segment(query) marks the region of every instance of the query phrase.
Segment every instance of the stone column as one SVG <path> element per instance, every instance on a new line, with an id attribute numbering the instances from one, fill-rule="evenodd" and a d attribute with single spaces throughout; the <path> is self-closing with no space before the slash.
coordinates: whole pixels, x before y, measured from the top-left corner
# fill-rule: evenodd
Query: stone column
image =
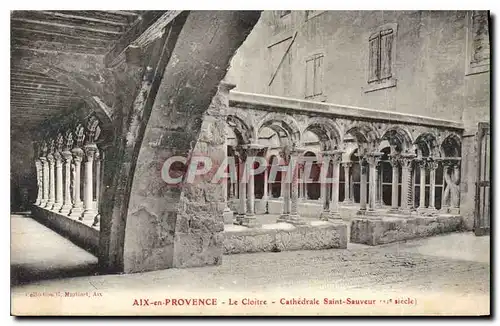
<path id="1" fill-rule="evenodd" d="M 97 150 L 97 146 L 91 143 L 84 146 L 86 161 L 85 160 L 84 179 L 84 211 L 80 220 L 93 223 L 94 219 L 97 214 L 93 202 L 93 162 L 95 154 Z"/>
<path id="2" fill-rule="evenodd" d="M 376 166 L 376 174 L 375 179 L 377 191 L 376 194 L 376 198 L 375 207 L 378 208 L 382 208 L 382 196 L 383 192 L 382 181 L 382 171 L 380 161 L 379 162 Z"/>
<path id="3" fill-rule="evenodd" d="M 415 155 L 416 154 L 402 154 L 400 159 L 402 171 L 402 182 L 401 205 L 401 212 L 405 214 L 410 214 L 413 206 L 413 195 L 411 190 L 412 180 L 412 171 Z"/>
<path id="4" fill-rule="evenodd" d="M 428 210 L 431 214 L 436 212 L 435 203 L 435 197 L 436 175 L 436 171 L 440 163 L 436 160 L 431 159 L 428 163 L 429 173 L 429 184 L 430 182 L 429 191 L 429 205 Z"/>
<path id="5" fill-rule="evenodd" d="M 269 188 L 268 177 L 268 167 L 267 165 L 264 171 L 263 182 L 263 193 L 262 200 L 264 204 L 266 215 L 268 212 L 268 192 Z"/>
<path id="6" fill-rule="evenodd" d="M 294 148 L 291 152 L 289 157 L 288 164 L 288 169 L 287 173 L 291 173 L 291 182 L 289 185 L 289 190 L 287 194 L 284 199 L 286 199 L 289 208 L 288 211 L 288 218 L 285 222 L 297 225 L 306 223 L 301 219 L 298 210 L 298 191 L 299 183 L 298 172 L 301 167 L 300 161 L 301 157 L 305 150 L 301 148 Z"/>
<path id="7" fill-rule="evenodd" d="M 442 214 L 447 214 L 449 213 L 450 205 L 450 195 L 452 183 L 450 174 L 452 165 L 452 161 L 446 159 L 442 161 L 443 166 L 444 188 L 443 186 L 442 202 L 440 212 Z"/>
<path id="8" fill-rule="evenodd" d="M 360 207 L 357 213 L 359 215 L 364 215 L 366 214 L 367 206 L 367 180 L 368 166 L 366 158 L 363 156 L 359 156 L 360 174 Z"/>
<path id="9" fill-rule="evenodd" d="M 40 203 L 40 207 L 46 207 L 48 203 L 49 195 L 49 165 L 48 161 L 46 157 L 39 157 L 40 161 L 42 165 L 42 198 Z"/>
<path id="10" fill-rule="evenodd" d="M 287 170 L 281 172 L 282 177 L 281 180 L 282 185 L 281 188 L 281 197 L 283 198 L 282 213 L 277 219 L 277 222 L 289 222 L 290 218 L 291 207 L 291 203 L 290 182 L 288 182 L 288 178 L 289 173 L 293 173 L 290 168 L 291 161 L 291 157 L 290 153 L 282 153 L 283 160 L 282 160 L 287 167 Z"/>
<path id="11" fill-rule="evenodd" d="M 54 154 L 55 164 L 55 198 L 55 202 L 52 208 L 53 211 L 58 212 L 59 212 L 63 204 L 63 171 L 62 157 L 60 152 L 56 151 Z"/>
<path id="12" fill-rule="evenodd" d="M 344 177 L 345 181 L 344 186 L 344 192 L 345 194 L 343 204 L 349 205 L 353 203 L 352 197 L 351 196 L 351 192 L 350 188 L 351 184 L 351 179 L 350 170 L 353 164 L 352 162 L 343 162 L 344 170 Z"/>
<path id="13" fill-rule="evenodd" d="M 428 211 L 427 210 L 425 206 L 425 199 L 426 177 L 426 172 L 427 162 L 425 158 L 421 158 L 418 162 L 420 170 L 420 179 L 419 206 L 417 210 L 420 214 L 424 214 Z"/>
<path id="14" fill-rule="evenodd" d="M 72 153 L 69 151 L 62 151 L 62 155 L 64 162 L 64 198 L 63 205 L 59 212 L 64 215 L 68 215 L 71 210 L 72 206 L 71 197 L 71 187 L 70 189 L 71 173 Z"/>
<path id="15" fill-rule="evenodd" d="M 460 163 L 457 159 L 452 166 L 451 171 L 451 182 L 452 182 L 450 201 L 451 205 L 449 210 L 450 214 L 454 214 L 456 215 L 460 214 L 460 206 L 459 208 L 460 200 L 460 184 Z"/>
<path id="16" fill-rule="evenodd" d="M 329 207 L 330 203 L 330 199 L 327 194 L 328 192 L 327 183 L 328 175 L 333 158 L 332 159 L 333 153 L 332 151 L 326 151 L 321 153 L 322 161 L 320 176 L 320 184 L 321 194 L 320 198 L 322 205 L 322 211 L 320 216 L 320 220 L 324 221 L 328 221 L 330 217 L 330 211 Z"/>
<path id="17" fill-rule="evenodd" d="M 80 218 L 83 212 L 83 203 L 81 199 L 80 188 L 81 190 L 80 184 L 81 180 L 81 164 L 83 156 L 84 155 L 83 150 L 77 147 L 72 150 L 73 159 L 74 163 L 73 180 L 73 206 L 70 213 L 69 217 Z"/>
<path id="18" fill-rule="evenodd" d="M 55 162 L 54 157 L 52 154 L 48 154 L 47 157 L 48 162 L 49 166 L 49 192 L 48 201 L 46 207 L 47 209 L 51 210 L 53 207 L 55 203 L 55 169 L 54 171 L 55 166 Z"/>
<path id="19" fill-rule="evenodd" d="M 101 154 L 99 150 L 97 150 L 95 154 L 95 204 L 95 208 L 98 212 L 100 197 L 100 193 L 101 173 Z"/>
<path id="20" fill-rule="evenodd" d="M 242 225 L 241 224 L 246 215 L 247 209 L 247 181 L 242 178 L 248 174 L 244 171 L 245 167 L 246 155 L 240 148 L 240 152 L 235 152 L 235 155 L 238 159 L 238 179 L 239 183 L 238 200 L 239 205 L 238 206 L 238 210 L 234 224 Z"/>
<path id="21" fill-rule="evenodd" d="M 329 219 L 333 221 L 341 221 L 341 218 L 339 208 L 339 192 L 340 182 L 339 184 L 340 176 L 340 164 L 342 157 L 343 151 L 337 150 L 338 151 L 333 151 L 331 156 L 332 162 L 332 181 L 331 196 L 329 206 Z"/>
<path id="22" fill-rule="evenodd" d="M 260 154 L 265 148 L 264 146 L 257 144 L 250 144 L 243 147 L 246 153 L 246 160 L 245 164 L 246 174 L 248 182 L 247 189 L 247 193 L 248 209 L 246 215 L 242 220 L 241 225 L 248 227 L 257 227 L 261 225 L 257 220 L 255 216 L 255 191 L 254 174 L 250 171 L 253 170 L 254 166 L 250 166 L 250 164 L 256 164 L 253 158 Z"/>
<path id="23" fill-rule="evenodd" d="M 370 177 L 369 185 L 370 189 L 369 194 L 368 213 L 371 215 L 375 215 L 375 208 L 377 197 L 378 186 L 377 185 L 377 166 L 383 153 L 375 152 L 367 155 L 366 157 L 369 167 L 369 179 Z"/>
<path id="24" fill-rule="evenodd" d="M 392 180 L 391 205 L 390 212 L 395 212 L 399 211 L 399 204 L 398 206 L 399 198 L 399 175 L 400 159 L 399 155 L 391 155 L 390 158 L 390 163 L 392 167 Z"/>
<path id="25" fill-rule="evenodd" d="M 43 188 L 42 174 L 43 174 L 42 168 L 42 164 L 40 160 L 41 159 L 36 159 L 35 162 L 36 171 L 37 185 L 37 197 L 35 202 L 34 205 L 40 205 L 42 200 Z"/>

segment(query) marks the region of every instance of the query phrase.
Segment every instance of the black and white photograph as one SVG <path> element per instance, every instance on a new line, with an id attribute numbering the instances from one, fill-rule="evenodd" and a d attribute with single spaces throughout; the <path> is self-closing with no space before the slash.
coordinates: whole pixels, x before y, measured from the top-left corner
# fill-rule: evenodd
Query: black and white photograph
<path id="1" fill-rule="evenodd" d="M 492 25 L 495 15 L 488 10 L 452 10 L 442 10 L 47 10 L 10 10 L 10 312 L 12 316 L 490 316 L 492 207 L 492 88 Z"/>

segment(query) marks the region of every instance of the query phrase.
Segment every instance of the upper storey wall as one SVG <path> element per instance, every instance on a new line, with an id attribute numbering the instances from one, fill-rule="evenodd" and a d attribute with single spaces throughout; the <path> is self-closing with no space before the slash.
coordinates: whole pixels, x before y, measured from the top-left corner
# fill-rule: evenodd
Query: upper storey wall
<path id="1" fill-rule="evenodd" d="M 233 59 L 226 80 L 237 85 L 235 90 L 239 91 L 313 100 L 404 113 L 415 114 L 460 122 L 468 129 L 473 129 L 479 121 L 489 121 L 489 46 L 487 29 L 481 29 L 481 19 L 475 19 L 474 32 L 480 45 L 476 58 L 482 66 L 478 68 L 472 67 L 469 59 L 473 49 L 470 11 L 328 11 L 320 12 L 293 11 L 288 14 L 277 11 L 266 11 L 248 38 Z M 370 67 L 370 58 L 376 63 L 378 58 L 379 75 L 390 71 L 391 78 L 370 83 L 370 71 L 377 73 L 376 68 Z M 383 42 L 372 44 L 370 56 L 370 40 L 377 40 L 377 35 L 382 35 Z M 388 31 L 394 34 L 392 40 L 383 38 Z"/>

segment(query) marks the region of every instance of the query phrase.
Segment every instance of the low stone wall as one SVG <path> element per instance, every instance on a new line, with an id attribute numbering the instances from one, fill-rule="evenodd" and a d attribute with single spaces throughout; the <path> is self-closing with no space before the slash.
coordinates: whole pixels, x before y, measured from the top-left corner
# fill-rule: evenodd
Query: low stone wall
<path id="1" fill-rule="evenodd" d="M 34 218 L 38 221 L 66 238 L 82 248 L 96 256 L 98 256 L 99 248 L 99 230 L 87 225 L 80 221 L 40 207 L 33 205 L 31 211 Z"/>
<path id="2" fill-rule="evenodd" d="M 323 221 L 315 221 L 306 225 L 296 226 L 286 223 L 267 224 L 259 228 L 248 228 L 234 225 L 225 227 L 223 245 L 224 249 L 223 254 L 229 254 L 247 253 L 258 252 L 272 252 L 302 250 L 315 250 L 336 248 L 347 249 L 347 224 L 343 223 L 334 223 Z"/>
<path id="3" fill-rule="evenodd" d="M 462 216 L 446 215 L 444 216 L 435 216 L 429 217 L 423 216 L 407 217 L 409 218 L 399 217 L 385 217 L 380 220 L 370 219 L 362 219 L 360 218 L 352 220 L 350 230 L 350 242 L 371 245 L 377 245 L 412 239 L 427 237 L 439 234 L 453 232 L 462 230 Z"/>

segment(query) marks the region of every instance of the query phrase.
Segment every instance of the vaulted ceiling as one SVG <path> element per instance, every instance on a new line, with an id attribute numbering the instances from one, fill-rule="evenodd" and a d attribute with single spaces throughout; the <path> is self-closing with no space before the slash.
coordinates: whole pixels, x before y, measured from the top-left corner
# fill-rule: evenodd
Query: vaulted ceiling
<path id="1" fill-rule="evenodd" d="M 125 33 L 135 26 L 140 23 L 142 11 L 12 11 L 11 16 L 11 76 L 10 80 L 11 100 L 11 127 L 16 128 L 35 128 L 41 123 L 68 108 L 78 106 L 82 99 L 81 94 L 77 94 L 62 81 L 35 70 L 28 64 L 26 58 L 43 55 L 55 58 L 62 54 L 70 54 L 102 56 L 109 52 Z"/>

